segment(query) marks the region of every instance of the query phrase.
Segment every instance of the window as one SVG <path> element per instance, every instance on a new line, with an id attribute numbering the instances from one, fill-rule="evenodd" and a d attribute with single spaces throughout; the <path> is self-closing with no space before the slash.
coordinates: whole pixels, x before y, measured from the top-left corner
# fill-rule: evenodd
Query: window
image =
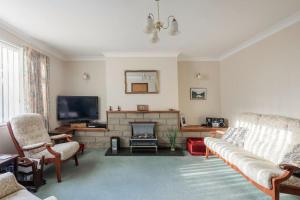
<path id="1" fill-rule="evenodd" d="M 22 48 L 0 41 L 0 123 L 3 123 L 9 120 L 9 118 L 17 114 L 22 113 L 24 109 L 23 86 L 23 62 L 22 56 L 23 58 Z"/>

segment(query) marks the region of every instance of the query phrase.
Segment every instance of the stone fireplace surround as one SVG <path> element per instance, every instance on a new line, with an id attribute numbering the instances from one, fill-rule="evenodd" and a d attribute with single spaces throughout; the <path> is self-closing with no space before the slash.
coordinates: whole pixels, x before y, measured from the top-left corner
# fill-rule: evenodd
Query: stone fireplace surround
<path id="1" fill-rule="evenodd" d="M 143 112 L 137 111 L 107 111 L 107 122 L 109 131 L 109 135 L 114 136 L 119 136 L 121 141 L 121 147 L 129 147 L 129 140 L 132 135 L 131 129 L 130 122 L 156 122 L 156 128 L 155 133 L 158 139 L 159 146 L 168 146 L 168 140 L 167 133 L 168 135 L 168 130 L 173 129 L 179 129 L 179 111 L 148 111 Z"/>
<path id="2" fill-rule="evenodd" d="M 115 136 L 120 137 L 121 147 L 129 147 L 129 139 L 132 135 L 130 126 L 129 122 L 140 121 L 153 121 L 157 122 L 156 129 L 156 135 L 158 138 L 158 142 L 160 146 L 169 146 L 168 136 L 168 130 L 180 127 L 179 126 L 179 111 L 151 111 L 147 112 L 129 111 L 107 111 L 108 130 L 100 131 L 77 131 L 73 139 L 85 144 L 87 148 L 106 148 L 110 147 L 110 137 Z M 177 138 L 177 146 L 185 149 L 186 145 L 186 137 L 202 137 L 209 136 L 209 133 L 190 132 L 186 132 L 186 131 L 179 134 Z"/>
<path id="3" fill-rule="evenodd" d="M 179 111 L 169 111 L 147 111 L 143 112 L 137 111 L 107 111 L 107 126 L 108 130 L 100 132 L 86 131 L 77 131 L 74 139 L 80 142 L 85 144 L 87 148 L 106 148 L 110 147 L 110 137 L 115 136 L 120 137 L 121 147 L 129 147 L 129 140 L 132 135 L 131 129 L 130 122 L 138 122 L 147 121 L 156 122 L 156 128 L 155 133 L 158 139 L 159 146 L 168 146 L 168 139 L 167 135 L 169 129 L 174 129 L 179 128 Z M 182 147 L 185 146 L 185 139 L 183 140 L 179 134 L 178 139 L 178 146 Z"/>

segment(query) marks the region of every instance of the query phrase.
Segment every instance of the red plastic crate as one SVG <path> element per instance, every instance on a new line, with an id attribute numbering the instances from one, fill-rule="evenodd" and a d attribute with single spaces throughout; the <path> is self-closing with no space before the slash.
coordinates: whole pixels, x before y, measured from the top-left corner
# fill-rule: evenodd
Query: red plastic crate
<path id="1" fill-rule="evenodd" d="M 204 143 L 204 138 L 200 137 L 201 138 L 187 138 L 186 147 L 187 151 L 192 155 L 205 155 L 206 149 L 206 147 Z"/>

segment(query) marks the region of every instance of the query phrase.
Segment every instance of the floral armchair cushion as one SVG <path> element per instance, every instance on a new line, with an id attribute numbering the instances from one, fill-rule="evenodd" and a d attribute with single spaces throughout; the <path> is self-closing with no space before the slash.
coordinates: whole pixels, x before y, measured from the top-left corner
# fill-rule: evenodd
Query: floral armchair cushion
<path id="1" fill-rule="evenodd" d="M 21 147 L 32 145 L 39 143 L 51 143 L 51 140 L 45 127 L 45 123 L 43 117 L 39 114 L 30 113 L 26 114 L 22 114 L 18 116 L 14 117 L 10 120 L 11 126 L 15 137 Z M 41 151 L 45 149 L 43 146 L 42 148 L 33 150 L 31 150 L 31 153 L 35 153 Z"/>

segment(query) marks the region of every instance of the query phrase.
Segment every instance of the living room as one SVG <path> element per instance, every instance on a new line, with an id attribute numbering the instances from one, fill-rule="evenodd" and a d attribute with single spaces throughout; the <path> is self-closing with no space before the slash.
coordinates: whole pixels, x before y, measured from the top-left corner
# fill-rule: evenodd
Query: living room
<path id="1" fill-rule="evenodd" d="M 287 200 L 300 199 L 300 107 L 298 90 L 300 83 L 300 0 L 257 0 L 199 1 L 161 0 L 103 1 L 91 0 L 84 2 L 78 0 L 44 1 L 33 1 L 10 0 L 1 2 L 0 13 L 0 199 L 112 199 L 218 199 L 258 199 Z"/>

